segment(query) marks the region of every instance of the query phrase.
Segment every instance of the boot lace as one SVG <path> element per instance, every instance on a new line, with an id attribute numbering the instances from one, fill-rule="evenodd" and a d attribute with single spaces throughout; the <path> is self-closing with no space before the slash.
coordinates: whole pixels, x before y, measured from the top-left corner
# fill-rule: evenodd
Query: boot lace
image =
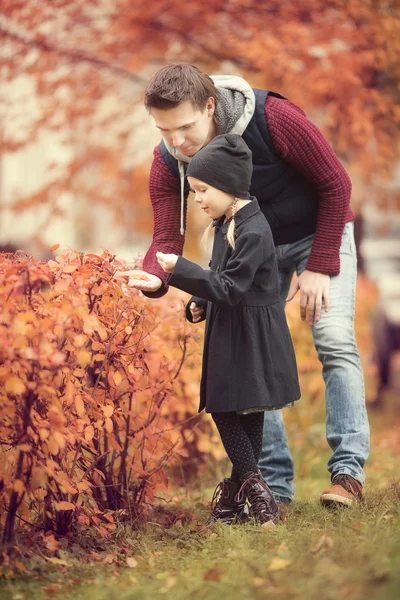
<path id="1" fill-rule="evenodd" d="M 243 482 L 235 497 L 236 502 L 243 502 L 247 493 L 253 511 L 257 512 L 266 508 L 271 514 L 278 513 L 278 506 L 267 485 L 263 480 L 256 475 L 252 475 Z M 268 494 L 268 501 L 260 490 L 255 487 L 256 484 L 264 489 Z"/>
<path id="2" fill-rule="evenodd" d="M 212 511 L 214 511 L 216 507 L 218 502 L 223 494 L 224 489 L 225 485 L 224 481 L 221 481 L 216 487 L 213 494 L 210 506 Z"/>

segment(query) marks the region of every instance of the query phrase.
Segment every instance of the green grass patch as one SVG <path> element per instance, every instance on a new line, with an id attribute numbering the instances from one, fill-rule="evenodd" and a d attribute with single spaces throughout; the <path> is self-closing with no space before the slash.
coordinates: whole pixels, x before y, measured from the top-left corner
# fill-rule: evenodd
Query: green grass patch
<path id="1" fill-rule="evenodd" d="M 62 541 L 62 549 L 52 556 L 29 553 L 29 539 L 22 542 L 20 562 L 27 572 L 16 569 L 15 565 L 3 566 L 3 576 L 0 585 L 0 600 L 149 600 L 160 598 L 179 600 L 195 599 L 214 600 L 272 599 L 317 600 L 398 600 L 400 596 L 400 484 L 395 483 L 399 461 L 399 444 L 396 440 L 396 415 L 383 417 L 372 415 L 373 450 L 366 469 L 368 481 L 364 503 L 350 508 L 333 511 L 322 508 L 318 500 L 320 492 L 330 483 L 326 467 L 330 452 L 326 444 L 323 417 L 317 410 L 308 417 L 305 406 L 295 419 L 288 420 L 288 431 L 296 467 L 297 499 L 288 509 L 285 521 L 273 530 L 264 530 L 255 525 L 205 528 L 208 506 L 216 482 L 227 473 L 228 462 L 211 466 L 207 475 L 187 484 L 186 488 L 171 489 L 164 502 L 160 501 L 147 523 L 134 530 L 121 522 L 110 541 L 88 536 Z"/>

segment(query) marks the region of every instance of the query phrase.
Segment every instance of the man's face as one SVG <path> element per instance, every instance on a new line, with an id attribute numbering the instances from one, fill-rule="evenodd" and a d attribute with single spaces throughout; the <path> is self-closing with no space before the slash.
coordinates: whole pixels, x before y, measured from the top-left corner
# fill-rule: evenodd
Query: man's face
<path id="1" fill-rule="evenodd" d="M 192 156 L 204 146 L 207 145 L 216 134 L 214 119 L 213 118 L 215 105 L 214 98 L 210 97 L 204 110 L 202 111 L 189 100 L 183 102 L 174 108 L 164 110 L 152 108 L 149 112 L 154 119 L 156 127 L 159 129 L 165 141 L 176 148 L 180 153 L 186 156 Z"/>

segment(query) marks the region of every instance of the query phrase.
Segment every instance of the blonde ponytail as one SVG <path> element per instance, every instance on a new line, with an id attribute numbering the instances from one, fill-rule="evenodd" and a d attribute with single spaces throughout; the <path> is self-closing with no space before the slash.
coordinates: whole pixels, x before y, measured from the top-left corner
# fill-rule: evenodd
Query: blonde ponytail
<path id="1" fill-rule="evenodd" d="M 233 248 L 235 247 L 235 219 L 234 219 L 237 207 L 238 198 L 235 197 L 232 206 L 232 216 L 228 227 L 227 234 L 227 240 L 230 246 Z"/>
<path id="2" fill-rule="evenodd" d="M 237 203 L 239 199 L 235 196 L 232 206 L 232 214 L 228 228 L 226 238 L 230 246 L 233 248 L 235 247 L 235 222 L 234 218 L 237 208 Z M 213 242 L 215 230 L 212 221 L 207 227 L 202 236 L 201 240 L 201 244 L 206 251 L 208 251 Z"/>
<path id="3" fill-rule="evenodd" d="M 207 253 L 212 245 L 214 237 L 214 229 L 213 224 L 214 223 L 210 222 L 203 234 L 200 242 Z"/>

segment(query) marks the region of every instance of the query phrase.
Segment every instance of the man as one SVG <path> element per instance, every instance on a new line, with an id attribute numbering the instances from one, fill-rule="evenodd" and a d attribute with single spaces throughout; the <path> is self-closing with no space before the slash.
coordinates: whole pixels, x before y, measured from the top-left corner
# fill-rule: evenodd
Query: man
<path id="1" fill-rule="evenodd" d="M 365 404 L 363 376 L 354 334 L 354 315 L 356 272 L 356 257 L 353 230 L 353 213 L 350 207 L 351 182 L 343 167 L 317 127 L 309 121 L 303 111 L 281 95 L 263 90 L 253 90 L 242 78 L 227 76 L 208 77 L 191 64 L 174 64 L 160 69 L 150 80 L 145 93 L 145 104 L 163 138 L 159 146 L 155 148 L 149 183 L 154 216 L 154 231 L 152 243 L 144 259 L 143 268 L 147 275 L 145 281 L 131 273 L 130 285 L 155 298 L 166 294 L 165 274 L 157 263 L 156 252 L 182 254 L 185 238 L 186 200 L 189 192 L 184 172 L 191 157 L 217 135 L 230 132 L 240 134 L 251 149 L 253 157 L 252 195 L 256 196 L 273 232 L 279 269 L 281 298 L 290 301 L 300 289 L 300 313 L 303 320 L 307 319 L 311 326 L 326 385 L 327 439 L 333 453 L 328 463 L 332 485 L 320 497 L 323 505 L 350 505 L 361 498 L 365 478 L 363 468 L 369 453 L 369 427 Z M 276 499 L 282 503 L 290 503 L 294 495 L 292 458 L 289 451 L 281 411 L 265 412 L 263 449 L 259 467 Z M 291 281 L 295 270 L 298 276 Z"/>

